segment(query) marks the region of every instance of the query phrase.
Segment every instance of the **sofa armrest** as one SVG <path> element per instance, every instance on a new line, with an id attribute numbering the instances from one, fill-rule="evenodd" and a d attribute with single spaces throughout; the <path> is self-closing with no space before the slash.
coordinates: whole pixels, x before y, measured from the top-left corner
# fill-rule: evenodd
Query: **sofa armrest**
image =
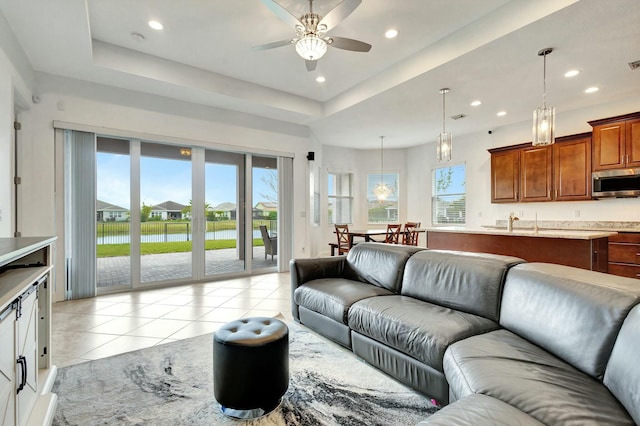
<path id="1" fill-rule="evenodd" d="M 316 279 L 329 278 L 338 278 L 343 276 L 346 260 L 346 256 L 334 256 L 334 257 L 303 259 L 294 259 L 290 260 L 291 299 L 292 309 L 292 314 L 295 320 L 299 321 L 299 317 L 298 308 L 294 300 L 294 293 L 297 288 L 305 283 Z"/>

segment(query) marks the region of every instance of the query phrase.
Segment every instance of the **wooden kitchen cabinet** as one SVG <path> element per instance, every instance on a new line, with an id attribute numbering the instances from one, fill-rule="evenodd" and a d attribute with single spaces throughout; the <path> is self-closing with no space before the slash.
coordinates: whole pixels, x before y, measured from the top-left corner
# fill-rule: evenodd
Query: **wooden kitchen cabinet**
<path id="1" fill-rule="evenodd" d="M 591 199 L 591 133 L 580 134 L 557 138 L 555 144 L 547 146 L 534 146 L 530 143 L 491 149 L 491 167 L 492 203 L 584 200 Z"/>
<path id="2" fill-rule="evenodd" d="M 586 200 L 591 199 L 591 155 L 592 151 L 591 146 L 591 133 L 584 133 L 555 139 L 557 140 L 553 147 L 553 199 L 557 201 Z"/>
<path id="3" fill-rule="evenodd" d="M 552 199 L 552 145 L 546 146 L 533 146 L 521 149 L 520 152 L 521 165 L 520 170 L 521 174 L 520 191 L 521 194 L 520 201 L 526 202 L 549 201 Z"/>
<path id="4" fill-rule="evenodd" d="M 491 203 L 502 203 L 517 202 L 519 198 L 520 166 L 520 148 L 508 147 L 506 148 L 499 148 L 488 150 L 491 154 Z"/>
<path id="5" fill-rule="evenodd" d="M 593 128 L 593 138 L 592 171 L 615 169 L 640 167 L 640 112 L 593 121 L 588 122 Z"/>
<path id="6" fill-rule="evenodd" d="M 634 278 L 640 278 L 640 233 L 621 233 L 609 237 L 608 248 L 608 272 L 612 274 L 622 276 Z"/>

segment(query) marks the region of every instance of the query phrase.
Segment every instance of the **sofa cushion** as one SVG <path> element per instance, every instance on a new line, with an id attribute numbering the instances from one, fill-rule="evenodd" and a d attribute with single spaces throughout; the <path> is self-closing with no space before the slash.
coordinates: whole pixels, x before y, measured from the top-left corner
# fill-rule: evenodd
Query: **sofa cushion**
<path id="1" fill-rule="evenodd" d="M 401 294 L 457 310 L 482 316 L 497 321 L 502 290 L 506 275 L 509 268 L 525 261 L 514 257 L 480 253 L 470 253 L 451 251 L 427 250 L 416 254 L 409 259 L 406 265 L 402 284 Z"/>
<path id="2" fill-rule="evenodd" d="M 392 295 L 394 296 L 376 297 L 362 300 L 352 305 L 348 313 L 348 324 L 351 329 L 421 361 L 439 371 L 443 371 L 442 362 L 445 350 L 452 343 L 473 335 L 496 329 L 497 323 L 482 317 L 462 312 L 404 296 Z"/>
<path id="3" fill-rule="evenodd" d="M 497 398 L 523 411 L 545 424 L 585 425 L 590 424 L 634 425 L 633 421 L 622 405 L 613 396 L 603 384 L 544 350 L 511 332 L 501 329 L 456 342 L 447 349 L 444 359 L 444 372 L 450 386 L 450 396 L 455 400 L 474 393 L 480 393 Z"/>
<path id="4" fill-rule="evenodd" d="M 344 277 L 372 284 L 376 286 L 384 288 L 395 293 L 399 292 L 400 287 L 406 262 L 414 253 L 425 250 L 423 248 L 377 243 L 360 243 L 352 248 L 347 255 L 347 261 L 345 265 Z"/>
<path id="5" fill-rule="evenodd" d="M 460 426 L 478 426 L 482 425 L 493 426 L 545 426 L 532 417 L 508 404 L 490 396 L 479 394 L 473 394 L 463 398 L 455 403 L 448 405 L 425 420 L 420 422 L 415 426 L 449 426 L 453 425 Z"/>
<path id="6" fill-rule="evenodd" d="M 625 318 L 632 307 L 640 301 L 640 287 L 637 280 L 565 266 L 539 263 L 529 263 L 516 266 L 510 270 L 504 288 L 500 320 L 501 325 L 552 353 L 588 374 L 601 380 L 615 340 Z"/>
<path id="7" fill-rule="evenodd" d="M 640 305 L 636 305 L 626 318 L 615 342 L 604 376 L 604 383 L 608 388 L 626 408 L 637 424 L 640 424 L 640 365 L 638 361 L 640 345 Z"/>
<path id="8" fill-rule="evenodd" d="M 347 314 L 349 307 L 359 300 L 375 296 L 386 295 L 391 295 L 392 293 L 385 289 L 369 284 L 342 278 L 315 279 L 297 288 L 294 292 L 294 299 L 295 303 L 310 310 L 324 315 L 343 324 L 347 324 Z"/>

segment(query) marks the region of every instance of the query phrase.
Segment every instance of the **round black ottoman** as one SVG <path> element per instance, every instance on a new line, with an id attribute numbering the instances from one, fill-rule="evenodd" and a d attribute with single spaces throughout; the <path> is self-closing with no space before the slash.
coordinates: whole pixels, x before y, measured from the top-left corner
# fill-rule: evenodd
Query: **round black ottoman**
<path id="1" fill-rule="evenodd" d="M 220 403 L 222 413 L 230 417 L 242 419 L 256 418 L 267 414 L 278 406 L 288 387 L 289 379 L 289 354 L 288 327 L 280 320 L 264 317 L 253 317 L 238 320 L 225 324 L 213 334 L 213 373 L 215 398 Z"/>

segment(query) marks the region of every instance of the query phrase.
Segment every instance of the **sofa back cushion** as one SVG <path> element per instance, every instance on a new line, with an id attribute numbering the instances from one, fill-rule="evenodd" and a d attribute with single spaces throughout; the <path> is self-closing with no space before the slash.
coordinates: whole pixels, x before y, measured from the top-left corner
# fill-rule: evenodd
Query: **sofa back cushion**
<path id="1" fill-rule="evenodd" d="M 413 254 L 424 249 L 414 247 L 376 243 L 360 243 L 351 248 L 348 253 L 345 265 L 344 274 L 345 278 L 361 281 L 381 287 L 398 294 L 406 262 Z"/>
<path id="2" fill-rule="evenodd" d="M 527 263 L 512 268 L 508 273 L 503 294 L 500 321 L 503 327 L 538 345 L 591 376 L 601 380 L 616 337 L 628 312 L 640 299 L 640 287 L 637 280 L 560 265 L 537 263 Z"/>
<path id="3" fill-rule="evenodd" d="M 640 305 L 636 305 L 626 317 L 615 342 L 604 376 L 604 383 L 611 392 L 624 406 L 636 423 L 640 425 L 640 363 L 638 363 L 638 350 L 640 346 Z"/>
<path id="4" fill-rule="evenodd" d="M 502 289 L 508 268 L 525 261 L 519 258 L 491 254 L 436 250 L 427 250 L 416 254 L 408 261 L 405 270 L 402 285 L 401 294 L 453 309 L 482 316 L 497 322 L 498 318 Z"/>

